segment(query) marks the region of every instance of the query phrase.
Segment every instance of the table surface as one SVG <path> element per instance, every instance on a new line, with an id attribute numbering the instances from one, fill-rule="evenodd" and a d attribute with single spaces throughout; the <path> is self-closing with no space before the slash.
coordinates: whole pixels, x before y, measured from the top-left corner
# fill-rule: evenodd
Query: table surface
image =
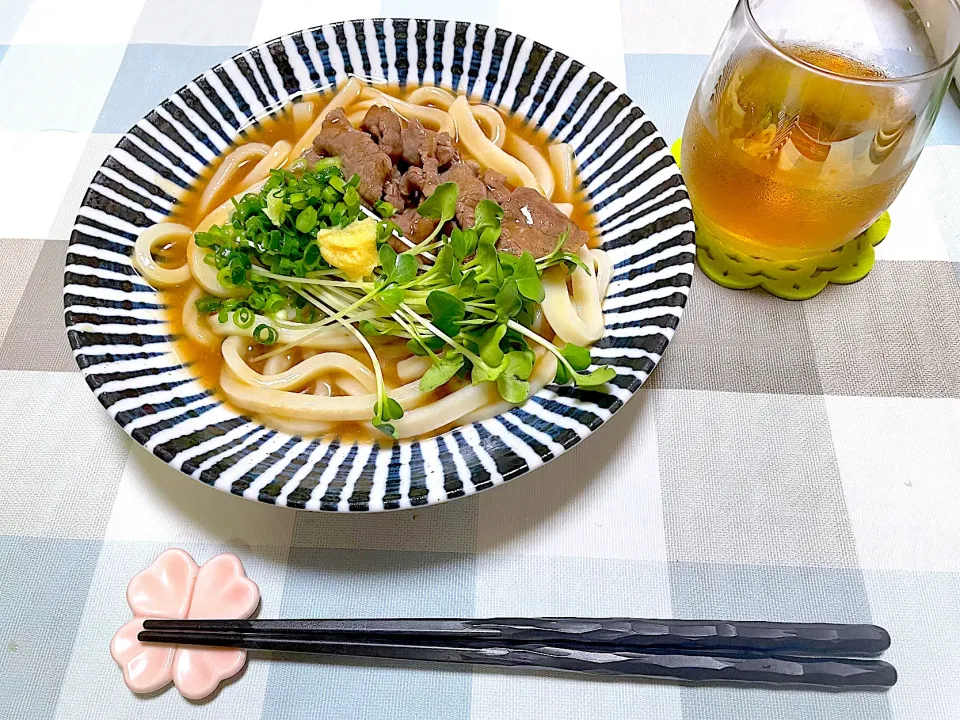
<path id="1" fill-rule="evenodd" d="M 226 496 L 180 475 L 134 444 L 104 412 L 81 378 L 65 339 L 60 292 L 67 240 L 85 186 L 119 136 L 153 105 L 196 74 L 249 45 L 298 28 L 350 17 L 389 15 L 466 19 L 515 29 L 573 55 L 627 89 L 670 140 L 679 135 L 694 88 L 733 5 L 731 0 L 613 0 L 528 2 L 461 0 L 354 0 L 341 4 L 304 0 L 0 0 L 0 269 L 0 692 L 5 718 L 398 718 L 402 720 L 838 718 L 954 718 L 960 698 L 960 494 L 960 110 L 949 98 L 911 178 L 891 210 L 893 225 L 872 274 L 855 286 L 833 286 L 804 304 L 719 288 L 698 274 L 679 332 L 647 386 L 597 435 L 540 471 L 488 493 L 438 507 L 377 516 L 327 516 L 287 511 Z M 261 617 L 573 615 L 874 622 L 889 628 L 901 681 L 891 692 L 839 694 L 736 688 L 687 688 L 668 684 L 362 662 L 252 660 L 244 675 L 208 703 L 190 704 L 171 689 L 144 700 L 129 693 L 107 651 L 111 636 L 130 616 L 123 593 L 130 578 L 170 546 L 185 548 L 201 562 L 220 551 L 236 551 L 262 590 Z"/>

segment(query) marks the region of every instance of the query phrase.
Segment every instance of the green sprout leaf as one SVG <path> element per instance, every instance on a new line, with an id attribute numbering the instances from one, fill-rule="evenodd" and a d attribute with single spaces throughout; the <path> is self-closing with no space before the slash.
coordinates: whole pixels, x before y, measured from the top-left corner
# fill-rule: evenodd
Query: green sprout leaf
<path id="1" fill-rule="evenodd" d="M 585 370 L 591 365 L 591 357 L 589 351 L 585 348 L 568 342 L 564 347 L 560 348 L 560 352 L 568 361 L 574 370 L 580 372 Z"/>
<path id="2" fill-rule="evenodd" d="M 502 373 L 496 380 L 498 392 L 503 399 L 511 403 L 518 404 L 525 402 L 530 391 L 530 384 L 528 381 L 519 379 Z"/>
<path id="3" fill-rule="evenodd" d="M 504 359 L 504 354 L 500 347 L 500 342 L 506 333 L 507 329 L 506 325 L 502 324 L 497 324 L 489 327 L 484 333 L 479 342 L 479 356 L 486 364 L 492 367 L 500 366 Z"/>
<path id="4" fill-rule="evenodd" d="M 506 360 L 505 358 L 499 366 L 489 366 L 485 363 L 474 363 L 471 374 L 471 380 L 473 385 L 488 381 L 495 381 L 502 373 L 506 366 Z"/>
<path id="5" fill-rule="evenodd" d="M 463 357 L 458 353 L 446 353 L 441 358 L 428 369 L 421 379 L 419 387 L 422 392 L 428 392 L 437 388 L 445 384 L 456 375 L 464 363 Z"/>
<path id="6" fill-rule="evenodd" d="M 542 302 L 545 296 L 535 261 L 531 253 L 525 250 L 514 266 L 513 277 L 516 281 L 519 292 L 522 296 L 535 302 Z"/>
<path id="7" fill-rule="evenodd" d="M 573 378 L 578 387 L 593 387 L 605 384 L 611 380 L 616 376 L 616 372 L 611 368 L 606 366 L 596 368 L 593 372 L 585 375 L 578 373 Z"/>
<path id="8" fill-rule="evenodd" d="M 477 234 L 482 234 L 485 229 L 494 228 L 499 231 L 503 214 L 502 208 L 496 203 L 487 199 L 482 199 L 477 205 L 475 209 L 475 217 L 474 228 Z"/>
<path id="9" fill-rule="evenodd" d="M 456 203 L 459 191 L 458 184 L 451 182 L 446 182 L 439 185 L 429 197 L 421 203 L 417 210 L 422 217 L 431 218 L 440 220 L 440 225 L 454 218 L 456 211 Z"/>
<path id="10" fill-rule="evenodd" d="M 517 282 L 512 277 L 505 279 L 495 300 L 498 317 L 502 320 L 506 320 L 517 314 L 520 310 L 522 305 Z"/>
<path id="11" fill-rule="evenodd" d="M 411 281 L 416 277 L 418 266 L 416 258 L 412 255 L 405 253 L 401 253 L 397 258 L 393 274 L 390 280 L 400 285 L 406 284 Z"/>
<path id="12" fill-rule="evenodd" d="M 384 244 L 380 246 L 378 253 L 381 267 L 384 272 L 386 278 L 389 278 L 395 271 L 397 260 L 397 252 L 388 244 Z"/>
<path id="13" fill-rule="evenodd" d="M 378 400 L 374 407 L 374 416 L 372 423 L 375 428 L 387 435 L 396 439 L 398 436 L 395 426 L 389 421 L 401 419 L 404 413 L 402 408 L 396 400 L 383 394 Z"/>
<path id="14" fill-rule="evenodd" d="M 454 261 L 454 255 L 450 245 L 444 245 L 439 252 L 436 257 L 432 271 L 441 277 L 450 277 L 452 281 L 457 282 L 451 277 L 455 267 L 457 272 L 459 272 L 459 267 Z"/>
<path id="15" fill-rule="evenodd" d="M 476 252 L 479 236 L 475 230 L 462 230 L 455 228 L 452 232 L 450 238 L 450 246 L 455 256 L 459 262 L 462 262 L 468 257 Z"/>
<path id="16" fill-rule="evenodd" d="M 386 334 L 386 330 L 381 330 L 369 320 L 362 320 L 358 325 L 360 332 L 369 337 L 374 336 L 381 336 Z"/>
<path id="17" fill-rule="evenodd" d="M 499 284 L 502 279 L 502 274 L 498 254 L 493 243 L 489 242 L 485 239 L 481 239 L 477 247 L 475 261 L 479 269 L 477 275 L 478 281 L 487 280 Z"/>
<path id="18" fill-rule="evenodd" d="M 390 312 L 394 312 L 404 300 L 405 296 L 404 290 L 391 286 L 379 293 L 377 297 L 380 301 Z"/>
<path id="19" fill-rule="evenodd" d="M 524 350 L 520 351 L 510 351 L 506 356 L 507 363 L 503 374 L 523 380 L 527 380 L 530 376 L 533 369 L 536 356 L 531 350 Z"/>
<path id="20" fill-rule="evenodd" d="M 459 333 L 459 325 L 464 319 L 466 310 L 465 305 L 460 298 L 441 290 L 434 290 L 427 297 L 426 304 L 433 317 L 433 324 L 444 333 L 452 337 Z"/>

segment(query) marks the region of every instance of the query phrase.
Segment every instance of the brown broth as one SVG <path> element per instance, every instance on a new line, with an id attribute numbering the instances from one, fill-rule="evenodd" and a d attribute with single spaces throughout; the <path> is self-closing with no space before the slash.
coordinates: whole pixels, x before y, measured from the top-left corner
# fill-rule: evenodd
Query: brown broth
<path id="1" fill-rule="evenodd" d="M 169 220 L 194 228 L 204 219 L 200 212 L 199 202 L 206 184 L 227 155 L 239 146 L 253 141 L 271 145 L 283 139 L 295 144 L 300 139 L 295 130 L 291 105 L 287 105 L 275 114 L 259 120 L 242 131 L 241 138 L 205 169 L 196 183 L 179 198 Z M 183 286 L 161 291 L 173 336 L 181 338 L 174 343 L 176 353 L 184 364 L 188 364 L 203 385 L 217 395 L 219 400 L 230 405 L 219 389 L 219 380 L 224 362 L 219 348 L 210 349 L 188 340 L 183 331 L 182 314 L 186 298 L 193 286 L 192 282 Z M 571 221 L 589 233 L 591 246 L 597 246 L 599 238 L 589 204 L 582 194 L 574 199 Z M 382 444 L 390 440 L 366 423 L 340 423 L 337 435 L 344 442 L 375 439 Z M 520 116 L 504 116 L 508 129 L 536 147 L 545 149 L 549 141 L 546 133 L 529 127 Z M 163 264 L 176 265 L 185 260 L 185 248 L 180 242 L 162 249 Z M 397 375 L 397 359 L 381 361 L 385 380 L 392 388 L 402 384 Z M 334 94 L 304 96 L 297 101 L 310 100 L 314 102 L 314 117 Z M 218 204 L 238 191 L 235 183 L 224 188 L 216 199 Z M 416 88 L 401 92 L 398 87 L 377 87 L 383 91 L 402 99 Z M 256 163 L 248 160 L 235 175 L 239 182 Z M 363 351 L 348 352 L 369 367 L 369 359 Z M 438 400 L 450 392 L 446 387 L 434 391 Z M 451 425 L 430 433 L 435 435 L 447 430 Z M 469 158 L 469 154 L 458 147 L 462 155 Z M 240 414 L 250 414 L 240 409 L 235 409 Z"/>

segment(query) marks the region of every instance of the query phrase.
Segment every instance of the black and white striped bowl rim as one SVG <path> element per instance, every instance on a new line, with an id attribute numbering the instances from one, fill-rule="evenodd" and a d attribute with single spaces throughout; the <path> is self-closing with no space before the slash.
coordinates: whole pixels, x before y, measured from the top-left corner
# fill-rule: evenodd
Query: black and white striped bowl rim
<path id="1" fill-rule="evenodd" d="M 690 205 L 680 173 L 656 127 L 625 93 L 579 62 L 534 40 L 505 30 L 466 22 L 402 19 L 368 19 L 314 27 L 251 48 L 199 76 L 157 106 L 125 134 L 97 172 L 83 200 L 70 241 L 64 277 L 64 306 L 69 340 L 86 381 L 105 408 L 132 438 L 170 465 L 204 483 L 253 500 L 311 510 L 375 511 L 435 504 L 481 491 L 518 477 L 570 449 L 602 425 L 639 389 L 662 355 L 680 319 L 691 282 L 694 258 L 694 228 Z M 304 92 L 336 85 L 350 74 L 383 78 L 401 85 L 439 84 L 517 113 L 555 140 L 572 143 L 606 251 L 611 254 L 616 270 L 604 305 L 606 334 L 594 349 L 595 356 L 618 372 L 605 393 L 550 385 L 521 407 L 495 418 L 455 429 L 436 438 L 383 446 L 299 438 L 265 427 L 231 409 L 201 385 L 176 356 L 160 297 L 133 269 L 130 254 L 139 231 L 168 217 L 179 193 L 193 185 L 203 169 L 248 127 Z"/>

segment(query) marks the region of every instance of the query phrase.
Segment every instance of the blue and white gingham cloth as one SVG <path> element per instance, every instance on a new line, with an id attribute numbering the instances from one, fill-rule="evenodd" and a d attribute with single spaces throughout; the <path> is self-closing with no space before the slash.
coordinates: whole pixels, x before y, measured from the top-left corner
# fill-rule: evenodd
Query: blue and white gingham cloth
<path id="1" fill-rule="evenodd" d="M 733 0 L 554 0 L 534 2 L 459 0 L 0 0 L 0 618 L 0 715 L 4 718 L 290 718 L 426 720 L 626 720 L 951 719 L 960 717 L 960 322 L 960 111 L 949 97 L 915 171 L 891 211 L 893 226 L 871 275 L 855 286 L 833 287 L 803 304 L 723 289 L 698 276 L 676 338 L 646 388 L 598 434 L 544 469 L 493 491 L 439 507 L 378 516 L 312 515 L 260 505 L 225 495 L 182 477 L 128 439 L 100 407 L 78 372 L 65 338 L 60 291 L 66 243 L 83 190 L 118 136 L 161 99 L 203 70 L 249 45 L 292 30 L 338 19 L 386 15 L 473 20 L 522 32 L 580 59 L 629 91 L 670 141 L 679 135 L 695 86 L 732 8 Z M 110 637 L 129 616 L 123 592 L 129 579 L 168 546 L 184 547 L 200 562 L 221 551 L 236 551 L 262 590 L 261 617 L 575 615 L 877 622 L 890 630 L 900 681 L 889 693 L 826 693 L 735 688 L 691 688 L 659 683 L 354 661 L 253 659 L 242 676 L 207 703 L 191 704 L 172 690 L 146 699 L 129 694 L 108 652 Z"/>

